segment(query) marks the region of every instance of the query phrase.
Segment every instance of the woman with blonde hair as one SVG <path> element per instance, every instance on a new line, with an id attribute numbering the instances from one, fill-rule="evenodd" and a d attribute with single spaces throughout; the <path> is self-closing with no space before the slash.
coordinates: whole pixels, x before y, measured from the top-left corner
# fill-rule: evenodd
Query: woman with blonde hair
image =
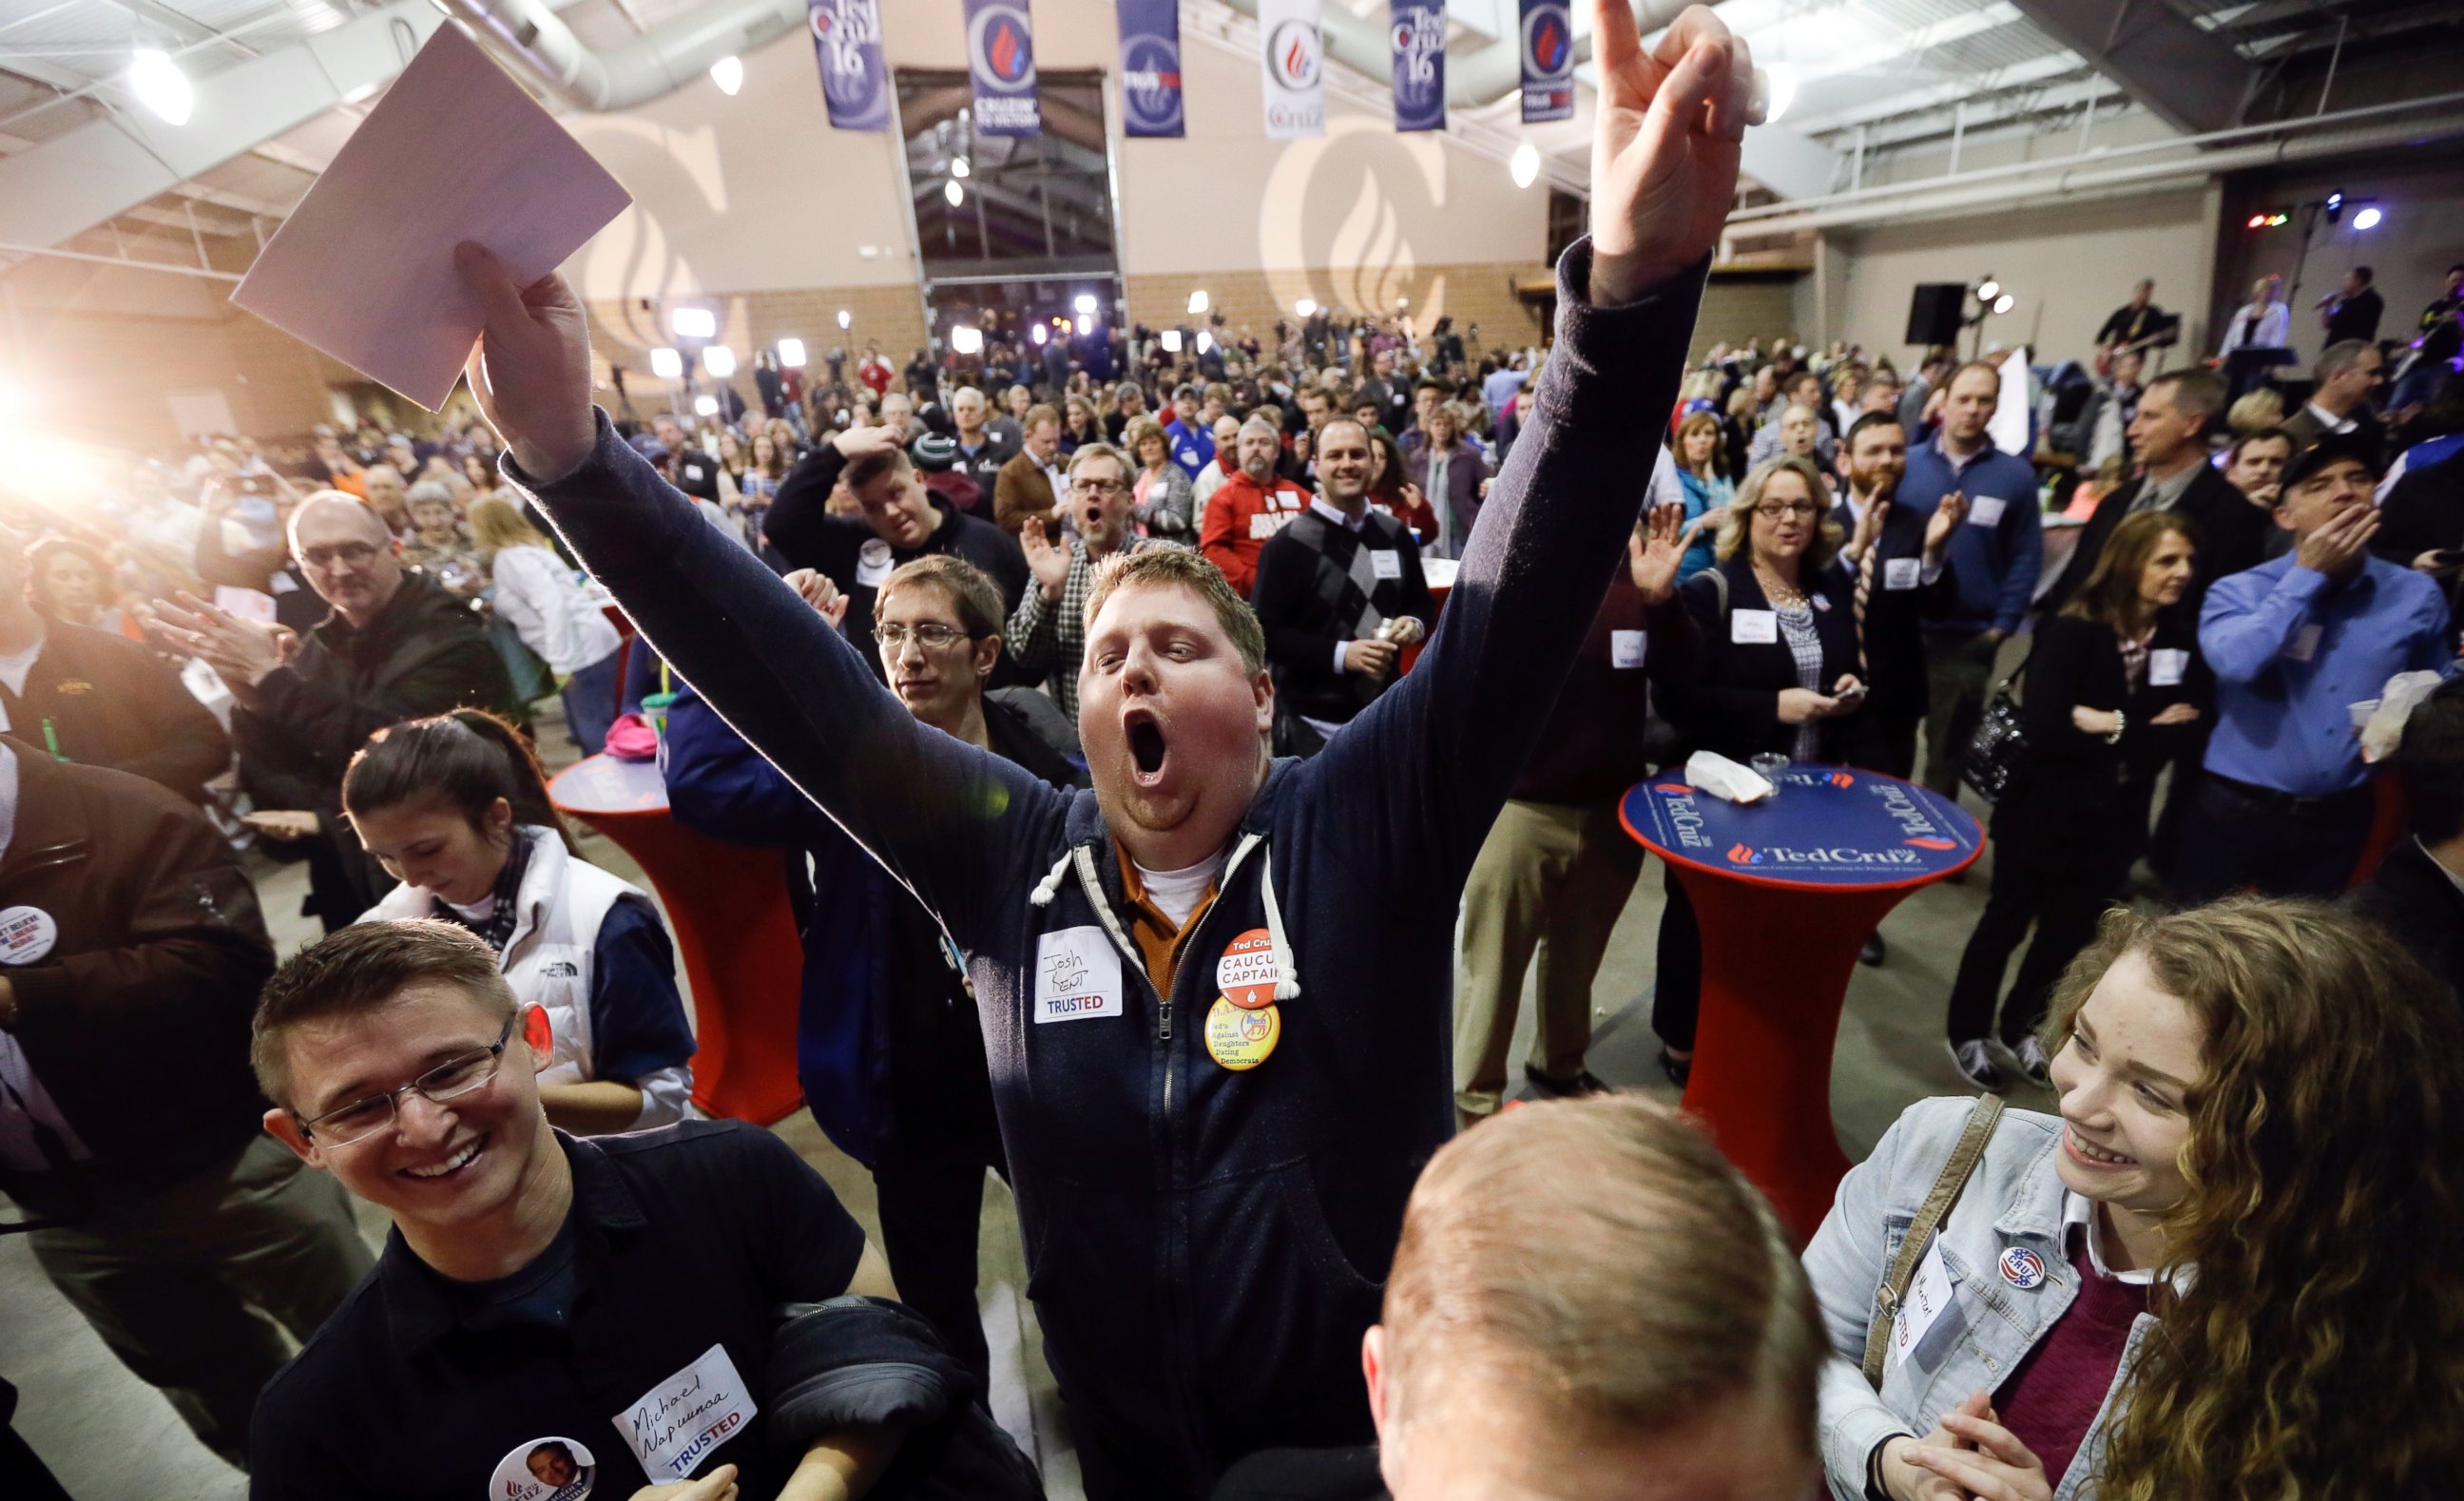
<path id="1" fill-rule="evenodd" d="M 2385 928 L 2314 902 L 2238 897 L 2158 918 L 2116 908 L 2063 979 L 2045 1027 L 2058 1115 L 2005 1110 L 1975 1122 L 1982 1151 L 1938 1229 L 1910 1241 L 1910 1227 L 1971 1123 L 1971 1100 L 1927 1099 L 1907 1111 L 1847 1179 L 1805 1257 L 1834 1352 L 1820 1385 L 1818 1432 L 1833 1495 L 1941 1501 L 2237 1501 L 2259 1497 L 2328 1501 L 2464 1495 L 2464 1021 L 2443 987 Z M 1859 1370 L 1886 1301 L 1901 1310 L 1889 1323 L 1873 1383 Z M 1922 1294 L 1881 1296 L 1909 1255 Z"/>
<path id="2" fill-rule="evenodd" d="M 1194 532 L 1195 497 L 1189 476 L 1171 457 L 1171 445 L 1161 423 L 1150 416 L 1136 416 L 1126 425 L 1123 443 L 1139 467 L 1132 484 L 1133 515 L 1140 535 L 1172 538 L 1187 537 Z"/>
<path id="3" fill-rule="evenodd" d="M 509 500 L 494 497 L 474 502 L 469 515 L 472 534 L 494 580 L 491 601 L 498 616 L 564 680 L 561 695 L 569 733 L 585 756 L 600 754 L 614 718 L 619 687 L 621 636 L 548 542 Z"/>

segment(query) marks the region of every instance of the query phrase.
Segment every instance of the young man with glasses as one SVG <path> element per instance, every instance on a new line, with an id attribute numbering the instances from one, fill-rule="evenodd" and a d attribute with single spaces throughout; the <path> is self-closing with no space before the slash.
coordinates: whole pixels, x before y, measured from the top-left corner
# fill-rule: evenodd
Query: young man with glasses
<path id="1" fill-rule="evenodd" d="M 1067 513 L 1076 534 L 1052 541 L 1042 519 L 1026 519 L 1019 536 L 1036 586 L 1027 589 L 1009 617 L 1006 635 L 1012 654 L 1028 682 L 1044 681 L 1074 727 L 1078 711 L 1078 679 L 1086 646 L 1085 602 L 1091 590 L 1097 565 L 1116 552 L 1133 553 L 1168 543 L 1130 535 L 1132 466 L 1118 451 L 1104 443 L 1081 447 L 1068 461 Z"/>
<path id="2" fill-rule="evenodd" d="M 311 496 L 291 518 L 291 548 L 312 588 L 332 609 L 324 621 L 298 638 L 186 594 L 152 607 L 148 620 L 160 640 L 210 665 L 234 695 L 231 728 L 243 784 L 260 811 L 251 819 L 275 859 L 308 859 L 312 908 L 329 932 L 354 921 L 388 889 L 341 814 L 340 792 L 344 767 L 372 733 L 390 724 L 468 707 L 484 709 L 527 729 L 528 714 L 498 653 L 467 606 L 424 570 L 404 565 L 399 542 L 365 503 L 330 490 Z"/>
<path id="3" fill-rule="evenodd" d="M 855 1294 L 895 1297 L 887 1269 L 825 1183 L 778 1137 L 737 1122 L 700 1122 L 585 1141 L 549 1127 L 535 1081 L 552 1045 L 545 1011 L 517 1004 L 485 940 L 451 923 L 420 920 L 359 925 L 313 944 L 275 972 L 258 1003 L 251 1052 L 273 1137 L 394 1221 L 377 1268 L 264 1393 L 252 1444 L 253 1499 L 541 1494 L 528 1462 L 544 1446 L 561 1444 L 605 1498 L 680 1495 L 649 1486 L 693 1479 L 692 1501 L 743 1494 L 807 1500 L 861 1494 L 895 1454 L 895 1430 L 847 1427 L 827 1432 L 799 1455 L 779 1442 L 773 1340 L 781 1307 Z"/>

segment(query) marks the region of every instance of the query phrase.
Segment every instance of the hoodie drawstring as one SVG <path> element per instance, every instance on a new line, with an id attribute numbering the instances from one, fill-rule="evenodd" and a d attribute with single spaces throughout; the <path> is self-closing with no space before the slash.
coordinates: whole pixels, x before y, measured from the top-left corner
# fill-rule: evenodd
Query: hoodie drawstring
<path id="1" fill-rule="evenodd" d="M 1271 850 L 1262 867 L 1262 889 L 1265 919 L 1278 973 L 1274 1000 L 1279 1003 L 1296 1000 L 1301 993 L 1295 954 L 1285 933 L 1271 872 Z"/>
<path id="2" fill-rule="evenodd" d="M 1073 850 L 1067 848 L 1045 876 L 1031 890 L 1029 900 L 1031 907 L 1048 907 L 1054 899 L 1072 861 Z"/>

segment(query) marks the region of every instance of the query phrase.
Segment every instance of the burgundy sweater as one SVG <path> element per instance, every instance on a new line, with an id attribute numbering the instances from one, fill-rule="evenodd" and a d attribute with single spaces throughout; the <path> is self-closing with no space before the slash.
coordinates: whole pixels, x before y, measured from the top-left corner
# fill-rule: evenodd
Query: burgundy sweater
<path id="1" fill-rule="evenodd" d="M 2147 1310 L 2149 1288 L 2097 1274 L 2082 1235 L 2074 1236 L 2069 1258 L 2081 1285 L 2078 1297 L 2015 1368 L 1993 1399 L 2005 1425 L 2042 1462 L 2048 1480 L 2057 1487 L 2083 1443 L 2111 1387 L 2137 1315 Z"/>

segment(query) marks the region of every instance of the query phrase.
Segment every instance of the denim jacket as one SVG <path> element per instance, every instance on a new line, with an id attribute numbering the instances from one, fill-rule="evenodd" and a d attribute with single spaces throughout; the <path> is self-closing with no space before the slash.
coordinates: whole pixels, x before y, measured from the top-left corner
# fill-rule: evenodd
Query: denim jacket
<path id="1" fill-rule="evenodd" d="M 2061 1123 L 2053 1115 L 2007 1109 L 1939 1237 L 1955 1301 L 1940 1317 L 1956 1328 L 1932 1330 L 1905 1360 L 1887 1359 L 1880 1394 L 1864 1381 L 1860 1369 L 1877 1292 L 1912 1222 L 1967 1124 L 1971 1100 L 1935 1097 L 1913 1105 L 1894 1123 L 1866 1160 L 1850 1171 L 1804 1259 L 1833 1351 L 1821 1376 L 1817 1433 L 1831 1490 L 1842 1501 L 1864 1497 L 1869 1455 L 1892 1435 L 1925 1436 L 1940 1416 L 1976 1390 L 1996 1391 L 2074 1301 L 2079 1286 L 2063 1242 L 2064 1187 L 2055 1166 Z M 2122 1382 L 2157 1320 L 2145 1313 L 2136 1318 L 2112 1385 L 2071 1467 L 2055 1481 L 2055 1501 L 2090 1497 Z M 2000 1272 L 2002 1254 L 2019 1247 L 2041 1257 L 2044 1277 L 2032 1291 L 2017 1288 Z"/>

